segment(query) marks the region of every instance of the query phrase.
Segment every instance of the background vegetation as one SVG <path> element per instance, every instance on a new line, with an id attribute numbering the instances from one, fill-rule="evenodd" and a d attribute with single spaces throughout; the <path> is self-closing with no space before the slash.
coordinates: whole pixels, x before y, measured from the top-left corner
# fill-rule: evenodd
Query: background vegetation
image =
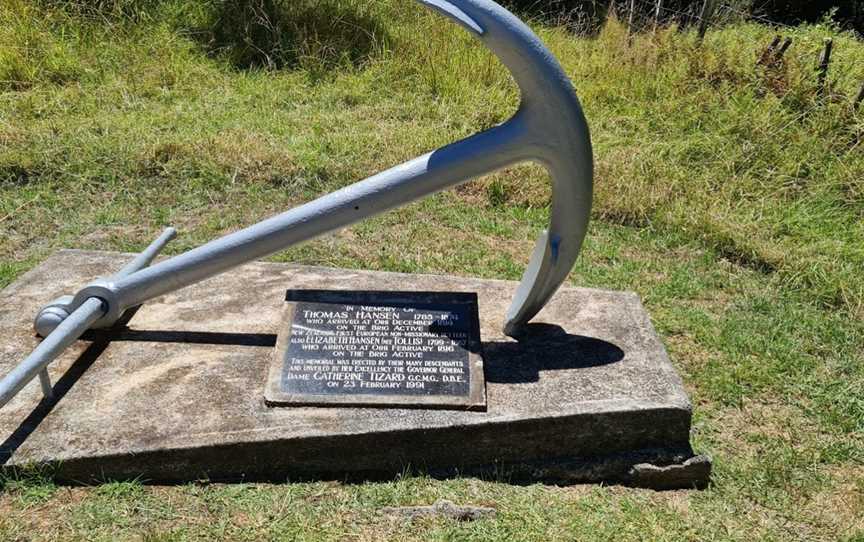
<path id="1" fill-rule="evenodd" d="M 854 35 L 831 22 L 780 29 L 728 17 L 700 43 L 692 32 L 665 25 L 633 36 L 612 16 L 595 36 L 573 34 L 575 15 L 550 17 L 522 8 L 574 80 L 592 128 L 597 162 L 597 202 L 589 242 L 571 280 L 572 284 L 635 290 L 642 296 L 695 402 L 694 447 L 715 457 L 714 485 L 708 491 L 658 493 L 614 487 L 512 486 L 505 480 L 437 480 L 409 476 L 391 483 L 246 485 L 195 484 L 166 488 L 115 482 L 92 488 L 58 488 L 38 475 L 4 480 L 0 492 L 0 538 L 291 539 L 585 539 L 864 540 L 864 186 L 863 119 L 853 102 L 864 77 L 864 48 Z M 519 99 L 505 71 L 463 32 L 404 0 L 102 0 L 3 0 L 0 14 L 0 287 L 8 284 L 59 247 L 138 251 L 167 223 L 183 234 L 170 248 L 177 253 L 508 118 Z M 273 260 L 348 267 L 518 279 L 536 235 L 548 218 L 548 181 L 541 169 L 518 166 L 277 255 Z M 498 506 L 500 517 L 468 525 L 433 519 L 408 526 L 379 516 L 381 506 L 426 503 L 438 498 Z M 835 41 L 828 91 L 819 96 L 814 68 L 825 36 Z M 757 64 L 757 59 L 778 30 L 795 41 L 782 61 Z"/>

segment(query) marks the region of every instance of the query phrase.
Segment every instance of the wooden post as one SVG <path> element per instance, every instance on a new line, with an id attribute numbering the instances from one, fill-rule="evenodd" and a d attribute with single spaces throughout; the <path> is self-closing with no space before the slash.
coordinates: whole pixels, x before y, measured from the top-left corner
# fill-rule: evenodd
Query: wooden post
<path id="1" fill-rule="evenodd" d="M 634 17 L 636 6 L 636 0 L 630 0 L 629 8 L 628 21 L 628 28 L 627 32 L 628 38 L 628 45 L 632 44 L 632 38 L 634 31 Z"/>
<path id="2" fill-rule="evenodd" d="M 863 81 L 860 89 L 855 99 L 854 106 L 856 110 L 864 100 L 864 83 Z"/>
<path id="3" fill-rule="evenodd" d="M 819 96 L 823 96 L 825 91 L 828 70 L 830 63 L 833 44 L 833 40 L 830 38 L 825 38 L 824 43 L 824 48 L 820 57 L 818 71 L 818 84 L 817 91 Z"/>
<path id="4" fill-rule="evenodd" d="M 781 35 L 776 35 L 772 41 L 765 50 L 764 49 L 757 62 L 757 65 L 762 65 L 767 64 L 774 51 L 780 43 L 781 39 Z"/>
<path id="5" fill-rule="evenodd" d="M 699 18 L 698 37 L 700 42 L 703 40 L 710 22 L 714 9 L 715 0 L 704 0 L 701 12 Z"/>
<path id="6" fill-rule="evenodd" d="M 656 0 L 654 16 L 653 33 L 656 33 L 659 25 L 660 16 L 662 7 L 662 0 Z"/>
<path id="7" fill-rule="evenodd" d="M 768 47 L 768 51 L 771 52 L 779 45 L 780 45 L 781 39 L 781 35 L 777 34 L 769 45 Z"/>
<path id="8" fill-rule="evenodd" d="M 787 37 L 782 45 L 775 55 L 775 61 L 779 62 L 782 58 L 787 50 L 788 50 L 792 43 L 792 37 Z"/>

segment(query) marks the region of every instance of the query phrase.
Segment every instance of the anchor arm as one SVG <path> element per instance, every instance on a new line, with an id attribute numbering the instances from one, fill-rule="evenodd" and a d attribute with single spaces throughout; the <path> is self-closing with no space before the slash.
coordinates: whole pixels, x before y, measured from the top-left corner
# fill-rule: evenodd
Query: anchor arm
<path id="1" fill-rule="evenodd" d="M 589 129 L 572 84 L 555 57 L 526 24 L 492 0 L 416 0 L 428 7 L 451 18 L 470 31 L 494 53 L 508 69 L 519 87 L 522 101 L 518 115 L 524 119 L 526 133 L 523 142 L 531 158 L 542 163 L 550 173 L 553 187 L 549 229 L 540 235 L 527 268 L 508 311 L 504 328 L 506 334 L 512 335 L 539 312 L 566 279 L 580 252 L 587 231 L 593 198 L 593 160 Z"/>

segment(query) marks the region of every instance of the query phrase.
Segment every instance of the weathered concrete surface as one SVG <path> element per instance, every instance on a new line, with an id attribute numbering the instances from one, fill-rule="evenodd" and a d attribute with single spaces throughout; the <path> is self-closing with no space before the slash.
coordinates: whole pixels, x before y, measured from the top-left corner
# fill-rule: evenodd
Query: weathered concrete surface
<path id="1" fill-rule="evenodd" d="M 495 468 L 521 477 L 585 481 L 633 481 L 634 465 L 648 463 L 662 467 L 692 459 L 689 439 L 692 407 L 635 293 L 563 288 L 517 343 L 499 331 L 516 282 L 345 270 L 255 263 L 142 306 L 125 329 L 103 332 L 79 343 L 50 368 L 57 399 L 42 404 L 36 380 L 0 412 L 0 462 L 9 468 L 35 463 L 54 463 L 58 479 L 70 481 L 140 477 L 153 480 L 387 477 L 413 467 L 442 475 Z M 487 385 L 487 412 L 474 412 L 346 408 L 270 408 L 264 404 L 263 390 L 286 288 L 454 291 L 478 292 Z M 114 253 L 60 251 L 0 293 L 0 373 L 5 374 L 38 343 L 30 326 L 38 308 L 58 295 L 72 292 L 95 276 L 119 269 L 130 256 Z M 704 485 L 705 470 L 693 469 L 701 479 L 686 479 L 676 485 Z"/>

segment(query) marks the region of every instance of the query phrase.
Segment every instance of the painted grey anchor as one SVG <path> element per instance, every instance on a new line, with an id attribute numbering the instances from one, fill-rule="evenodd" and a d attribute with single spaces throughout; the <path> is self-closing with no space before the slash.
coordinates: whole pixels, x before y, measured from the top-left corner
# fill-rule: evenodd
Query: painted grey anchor
<path id="1" fill-rule="evenodd" d="M 28 382 L 39 375 L 45 395 L 52 393 L 46 367 L 67 347 L 89 329 L 111 327 L 132 307 L 312 238 L 518 162 L 537 161 L 549 170 L 553 185 L 550 225 L 538 240 L 506 318 L 505 333 L 512 335 L 541 310 L 567 277 L 579 253 L 586 233 L 592 204 L 593 173 L 592 152 L 588 127 L 571 82 L 552 54 L 521 20 L 491 0 L 416 0 L 460 24 L 494 52 L 510 72 L 521 90 L 521 105 L 512 119 L 487 131 L 449 145 L 306 204 L 152 266 L 147 266 L 174 234 L 170 229 L 119 274 L 92 282 L 74 296 L 66 296 L 46 305 L 35 319 L 35 329 L 46 339 L 21 363 L 0 382 L 0 408 L 13 398 Z"/>

